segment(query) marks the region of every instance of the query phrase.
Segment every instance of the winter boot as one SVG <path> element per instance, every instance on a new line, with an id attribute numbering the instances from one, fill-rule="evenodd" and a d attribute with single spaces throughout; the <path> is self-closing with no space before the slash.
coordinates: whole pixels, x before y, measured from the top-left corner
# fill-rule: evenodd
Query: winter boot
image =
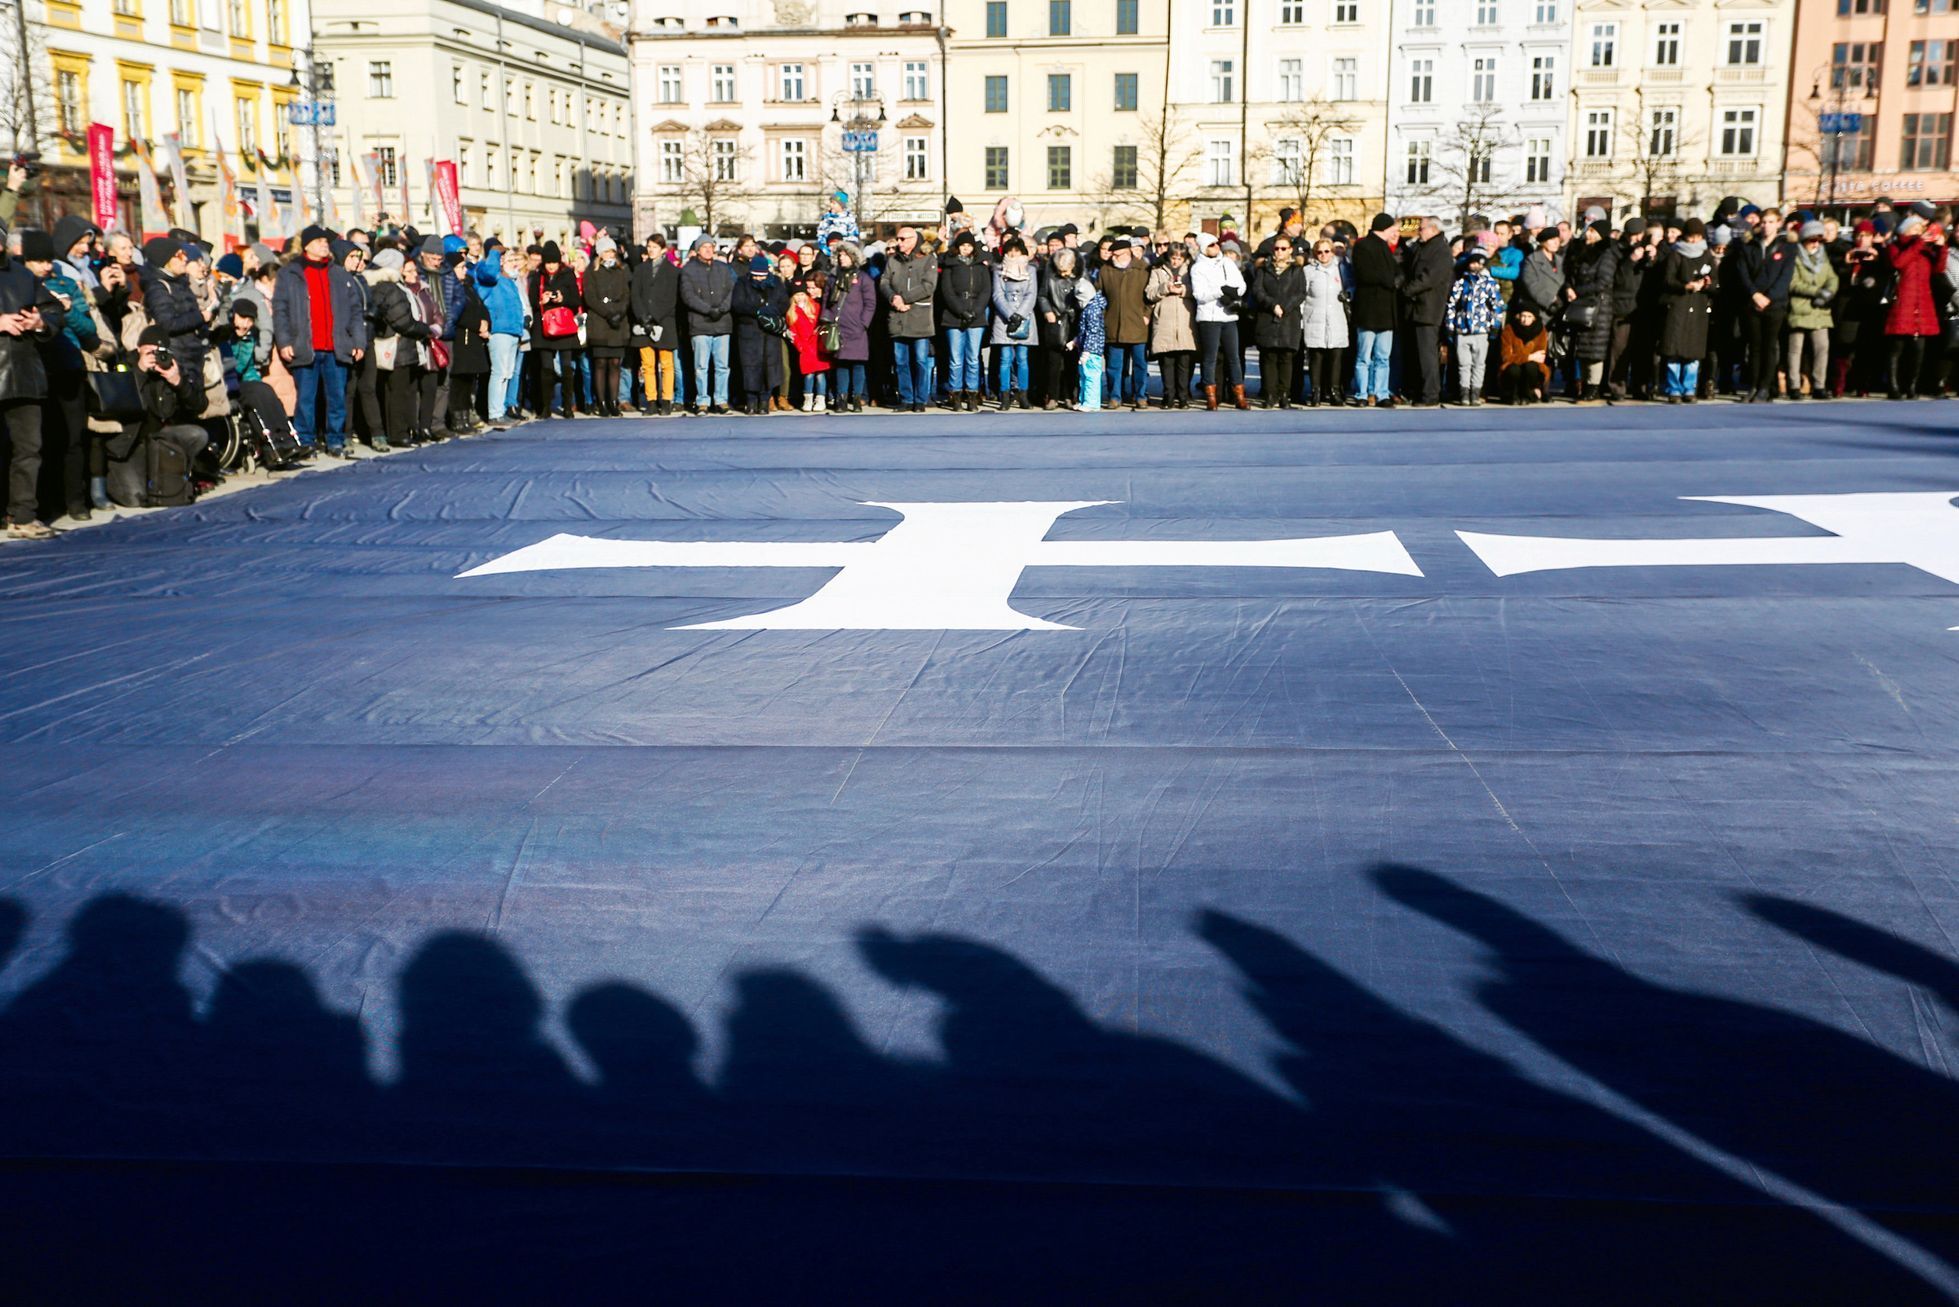
<path id="1" fill-rule="evenodd" d="M 1216 385 L 1207 385 L 1202 388 L 1204 392 L 1206 409 L 1210 411 L 1216 411 L 1219 405 Z"/>
<path id="2" fill-rule="evenodd" d="M 1240 410 L 1248 410 L 1250 406 L 1242 384 L 1232 386 L 1232 394 L 1235 407 Z"/>

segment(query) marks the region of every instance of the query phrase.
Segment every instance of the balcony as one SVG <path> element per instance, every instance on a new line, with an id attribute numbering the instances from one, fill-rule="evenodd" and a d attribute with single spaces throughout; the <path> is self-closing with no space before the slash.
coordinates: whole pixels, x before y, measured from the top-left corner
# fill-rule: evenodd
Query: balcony
<path id="1" fill-rule="evenodd" d="M 1642 78 L 1644 82 L 1654 84 L 1678 84 L 1685 81 L 1685 72 L 1680 66 L 1649 67 L 1643 71 Z"/>
<path id="2" fill-rule="evenodd" d="M 1606 68 L 1584 68 L 1577 71 L 1577 83 L 1582 86 L 1616 86 L 1621 80 L 1622 70 L 1615 67 Z"/>
<path id="3" fill-rule="evenodd" d="M 1581 179 L 1596 179 L 1610 177 L 1617 170 L 1614 161 L 1608 160 L 1586 160 L 1576 163 L 1570 171 L 1574 177 Z"/>
<path id="4" fill-rule="evenodd" d="M 1707 176 L 1714 179 L 1728 178 L 1753 177 L 1762 174 L 1763 166 L 1759 159 L 1720 159 L 1710 162 L 1707 171 Z"/>
<path id="5" fill-rule="evenodd" d="M 1769 69 L 1764 65 L 1730 65 L 1719 67 L 1715 70 L 1714 82 L 1718 85 L 1757 85 L 1765 83 L 1769 80 Z"/>

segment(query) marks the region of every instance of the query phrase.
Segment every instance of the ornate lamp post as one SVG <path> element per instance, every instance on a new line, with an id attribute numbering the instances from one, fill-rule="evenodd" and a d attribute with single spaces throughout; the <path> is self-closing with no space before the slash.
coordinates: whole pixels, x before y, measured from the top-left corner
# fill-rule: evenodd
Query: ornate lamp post
<path id="1" fill-rule="evenodd" d="M 861 95 L 853 88 L 832 97 L 831 123 L 839 125 L 843 133 L 843 150 L 851 156 L 852 170 L 852 206 L 859 229 L 863 228 L 863 193 L 865 181 L 865 158 L 876 151 L 875 131 L 886 121 L 886 111 L 881 95 L 874 93 L 868 96 Z M 870 148 L 865 149 L 858 133 L 873 132 Z M 851 113 L 846 118 L 841 112 L 847 106 Z M 869 108 L 875 105 L 875 117 L 870 116 Z"/>

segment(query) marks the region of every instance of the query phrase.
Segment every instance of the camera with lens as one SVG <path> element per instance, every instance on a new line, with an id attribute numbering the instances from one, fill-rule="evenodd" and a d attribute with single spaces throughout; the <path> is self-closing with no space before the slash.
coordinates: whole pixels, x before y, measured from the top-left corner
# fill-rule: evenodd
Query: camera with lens
<path id="1" fill-rule="evenodd" d="M 175 365 L 176 361 L 174 355 L 167 346 L 156 346 L 153 358 L 155 370 L 159 372 L 167 371 Z"/>
<path id="2" fill-rule="evenodd" d="M 39 175 L 42 170 L 42 152 L 34 150 L 16 151 L 10 159 L 10 166 L 22 169 L 26 176 L 30 179 Z"/>

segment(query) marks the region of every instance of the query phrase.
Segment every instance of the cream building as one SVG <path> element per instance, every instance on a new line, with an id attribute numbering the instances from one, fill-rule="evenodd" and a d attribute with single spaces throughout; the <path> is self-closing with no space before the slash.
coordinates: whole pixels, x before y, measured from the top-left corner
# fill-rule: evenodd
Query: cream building
<path id="1" fill-rule="evenodd" d="M 1792 0 L 1726 0 L 1713 4 L 1579 0 L 1573 17 L 1571 156 L 1566 182 L 1567 208 L 1577 214 L 1595 202 L 1618 216 L 1635 209 L 1705 216 L 1724 195 L 1737 194 L 1763 206 L 1780 199 L 1795 6 Z"/>
<path id="2" fill-rule="evenodd" d="M 265 179 L 281 197 L 289 192 L 300 157 L 286 120 L 286 106 L 299 94 L 292 80 L 296 43 L 304 45 L 310 20 L 307 0 L 28 0 L 26 51 L 13 18 L 6 19 L 0 70 L 0 99 L 7 106 L 0 130 L 14 149 L 40 148 L 48 170 L 30 193 L 23 221 L 50 222 L 62 213 L 90 214 L 87 135 L 91 122 L 114 127 L 124 225 L 137 227 L 135 162 L 128 152 L 132 140 L 148 143 L 173 199 L 162 138 L 180 136 L 188 188 L 188 225 L 217 245 L 224 234 L 216 151 L 223 149 L 233 172 L 248 188 Z"/>
<path id="3" fill-rule="evenodd" d="M 332 69 L 338 122 L 322 132 L 334 205 L 343 222 L 372 221 L 377 210 L 365 159 L 377 161 L 383 194 L 380 209 L 399 219 L 402 181 L 409 187 L 408 218 L 424 231 L 434 230 L 427 161 L 455 160 L 467 224 L 486 234 L 559 237 L 587 220 L 600 227 L 626 226 L 631 214 L 631 108 L 626 53 L 617 28 L 578 8 L 547 3 L 499 5 L 480 0 L 425 0 L 387 5 L 371 0 L 315 0 L 313 56 Z"/>
<path id="4" fill-rule="evenodd" d="M 931 0 L 638 0 L 630 34 L 637 176 L 636 225 L 643 233 L 656 227 L 674 235 L 706 227 L 724 235 L 750 230 L 770 240 L 813 235 L 828 195 L 842 189 L 865 230 L 939 219 L 946 193 L 945 85 L 942 75 L 942 37 Z M 846 150 L 846 133 L 875 150 Z"/>
<path id="5" fill-rule="evenodd" d="M 1162 194 L 1166 221 L 1182 222 L 1196 170 L 1183 159 L 1189 134 L 1174 113 L 1165 116 L 1165 95 L 1170 69 L 1170 4 L 1120 0 L 947 0 L 947 119 L 956 125 L 951 151 L 950 192 L 982 221 L 1001 198 L 1012 194 L 1023 204 L 1028 229 L 1073 222 L 1086 231 L 1116 223 L 1154 226 Z"/>
<path id="6" fill-rule="evenodd" d="M 1298 208 L 1314 226 L 1337 217 L 1362 227 L 1382 205 L 1387 104 L 1384 99 L 1388 50 L 1380 0 L 1171 0 L 1170 96 L 1181 132 L 1178 156 L 1188 164 L 1180 179 L 1191 210 L 1180 222 L 1195 226 L 1213 223 L 1255 235 L 1270 230 L 1281 207 Z"/>

